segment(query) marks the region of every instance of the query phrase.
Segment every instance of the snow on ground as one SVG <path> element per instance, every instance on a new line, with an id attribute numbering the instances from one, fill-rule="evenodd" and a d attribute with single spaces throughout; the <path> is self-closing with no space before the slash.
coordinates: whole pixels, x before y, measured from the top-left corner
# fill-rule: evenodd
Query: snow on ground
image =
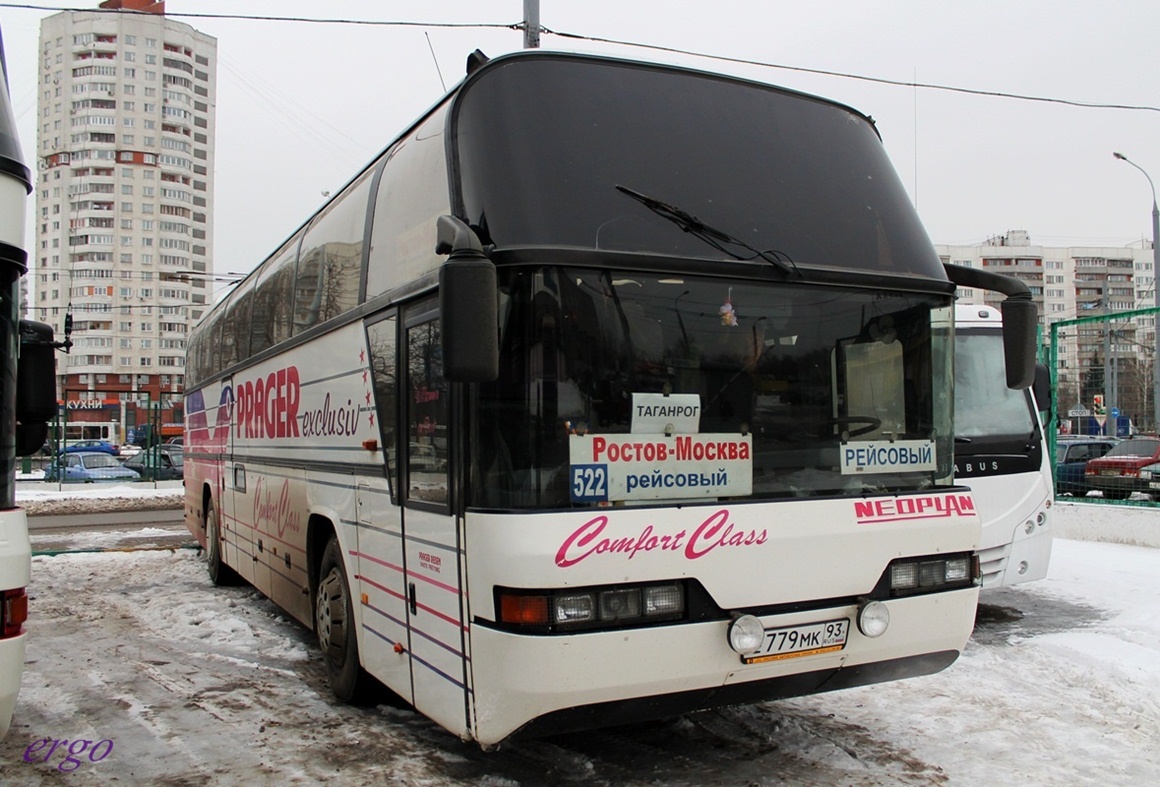
<path id="1" fill-rule="evenodd" d="M 959 661 L 938 675 L 827 694 L 697 714 L 660 722 L 536 740 L 515 739 L 493 754 L 457 740 L 421 716 L 388 703 L 367 710 L 340 705 L 331 698 L 312 636 L 250 588 L 212 588 L 197 552 L 187 549 L 34 557 L 27 665 L 12 730 L 0 746 L 0 781 L 6 785 L 107 784 L 235 785 L 337 783 L 529 785 L 968 785 L 1160 784 L 1160 549 L 1057 539 L 1048 578 L 1023 586 L 984 592 L 974 636 Z M 45 738 L 113 742 L 114 749 L 96 764 L 82 754 L 74 767 L 61 751 L 41 761 L 45 750 L 26 751 Z"/>
<path id="2" fill-rule="evenodd" d="M 97 512 L 164 509 L 181 507 L 184 488 L 181 481 L 118 483 L 99 483 L 91 484 L 44 482 L 40 474 L 17 475 L 17 502 L 30 516 L 75 514 Z"/>

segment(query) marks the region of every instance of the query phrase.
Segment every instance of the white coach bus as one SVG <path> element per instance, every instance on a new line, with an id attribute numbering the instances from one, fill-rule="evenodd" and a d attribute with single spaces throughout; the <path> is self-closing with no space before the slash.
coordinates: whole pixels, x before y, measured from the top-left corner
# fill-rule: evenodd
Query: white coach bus
<path id="1" fill-rule="evenodd" d="M 941 264 L 867 116 L 827 100 L 735 78 L 653 64 L 530 51 L 494 59 L 472 56 L 468 77 L 359 173 L 205 317 L 190 337 L 186 397 L 186 522 L 206 549 L 215 582 L 244 578 L 316 632 L 337 696 L 359 702 L 373 677 L 454 734 L 490 748 L 509 736 L 579 729 L 935 673 L 954 662 L 971 633 L 978 595 L 980 527 L 970 491 L 953 483 L 953 324 L 956 271 Z M 1031 384 L 1036 312 L 1025 287 L 1005 277 L 974 271 L 971 285 L 1003 290 L 1011 384 Z"/>
<path id="2" fill-rule="evenodd" d="M 1041 579 L 1047 574 L 1052 547 L 1053 475 L 1040 413 L 1050 407 L 1051 397 L 1045 373 L 1036 375 L 1035 391 L 1008 389 L 1005 380 L 1001 313 L 996 307 L 959 303 L 956 308 L 955 347 L 955 479 L 970 487 L 982 525 L 980 555 L 984 589 Z"/>

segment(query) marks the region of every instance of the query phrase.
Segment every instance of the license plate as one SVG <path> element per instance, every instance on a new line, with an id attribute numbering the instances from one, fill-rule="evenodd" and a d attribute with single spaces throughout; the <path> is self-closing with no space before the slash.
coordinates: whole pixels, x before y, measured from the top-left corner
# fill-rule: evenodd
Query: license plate
<path id="1" fill-rule="evenodd" d="M 760 649 L 756 652 L 742 657 L 743 662 L 749 664 L 766 662 L 814 655 L 842 650 L 845 646 L 849 629 L 849 618 L 842 618 L 813 624 L 769 629 L 765 629 L 765 639 Z"/>
<path id="2" fill-rule="evenodd" d="M 1156 481 L 1150 481 L 1148 485 L 1150 489 L 1160 489 L 1160 482 Z"/>
<path id="3" fill-rule="evenodd" d="M 1121 471 L 1116 470 L 1102 470 L 1100 475 L 1107 476 L 1119 476 Z"/>

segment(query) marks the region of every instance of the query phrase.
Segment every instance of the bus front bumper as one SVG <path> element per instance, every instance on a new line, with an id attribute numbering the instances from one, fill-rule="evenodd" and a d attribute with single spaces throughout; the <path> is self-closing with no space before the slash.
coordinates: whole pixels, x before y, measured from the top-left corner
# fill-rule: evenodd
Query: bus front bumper
<path id="1" fill-rule="evenodd" d="M 473 737 L 484 746 L 495 745 L 513 733 L 548 734 L 672 716 L 696 710 L 810 694 L 938 672 L 956 660 L 972 631 L 979 591 L 977 587 L 888 601 L 890 624 L 886 633 L 876 639 L 863 636 L 855 625 L 856 607 L 850 606 L 761 618 L 766 629 L 804 625 L 846 617 L 851 621 L 847 643 L 840 651 L 747 665 L 728 645 L 728 620 L 559 636 L 519 635 L 475 624 L 471 633 L 474 707 Z"/>

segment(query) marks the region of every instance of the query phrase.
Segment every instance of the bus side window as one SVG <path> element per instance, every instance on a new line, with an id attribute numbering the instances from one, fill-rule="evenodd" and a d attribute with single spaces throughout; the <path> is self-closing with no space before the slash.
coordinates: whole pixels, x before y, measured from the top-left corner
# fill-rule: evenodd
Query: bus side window
<path id="1" fill-rule="evenodd" d="M 407 396 L 406 413 L 408 444 L 406 495 L 409 501 L 446 505 L 449 501 L 447 449 L 448 388 L 443 378 L 441 357 L 440 324 L 437 318 L 407 327 L 406 333 Z"/>
<path id="2" fill-rule="evenodd" d="M 396 484 L 398 463 L 396 429 L 398 393 L 398 381 L 396 369 L 397 350 L 396 331 L 396 320 L 393 316 L 367 326 L 367 331 L 375 398 L 383 451 L 387 461 L 387 478 L 392 497 L 398 499 Z"/>

